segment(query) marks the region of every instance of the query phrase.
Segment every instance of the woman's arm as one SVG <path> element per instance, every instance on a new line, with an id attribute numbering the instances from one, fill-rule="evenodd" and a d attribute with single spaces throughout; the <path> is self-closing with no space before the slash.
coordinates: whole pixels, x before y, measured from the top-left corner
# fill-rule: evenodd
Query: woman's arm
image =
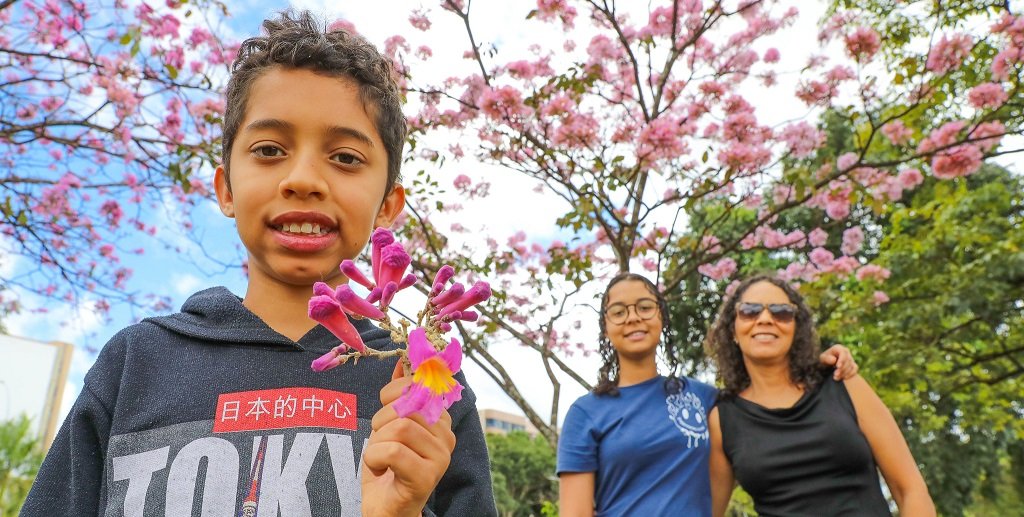
<path id="1" fill-rule="evenodd" d="M 724 452 L 720 425 L 718 407 L 712 409 L 709 417 L 710 445 L 711 449 L 709 463 L 713 517 L 721 517 L 725 515 L 734 487 L 734 478 L 731 466 Z"/>
<path id="2" fill-rule="evenodd" d="M 593 517 L 594 511 L 595 472 L 566 472 L 559 475 L 559 515 L 563 517 Z"/>
<path id="3" fill-rule="evenodd" d="M 893 416 L 885 405 L 864 379 L 858 376 L 844 382 L 853 403 L 857 415 L 858 425 L 865 436 L 888 487 L 900 511 L 900 515 L 905 517 L 936 516 L 936 511 L 926 485 L 918 469 L 907 444 Z"/>

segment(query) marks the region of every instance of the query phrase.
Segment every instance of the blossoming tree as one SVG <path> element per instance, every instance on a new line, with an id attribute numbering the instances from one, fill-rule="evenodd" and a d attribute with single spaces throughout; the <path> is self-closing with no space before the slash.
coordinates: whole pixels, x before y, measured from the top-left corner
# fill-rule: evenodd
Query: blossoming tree
<path id="1" fill-rule="evenodd" d="M 585 282 L 631 268 L 651 272 L 676 304 L 695 298 L 705 300 L 704 310 L 689 314 L 689 322 L 706 321 L 721 292 L 749 268 L 771 266 L 787 279 L 804 283 L 837 279 L 869 286 L 876 305 L 886 304 L 886 267 L 870 262 L 856 210 L 890 211 L 925 180 L 957 181 L 978 171 L 984 160 L 1017 151 L 1022 119 L 1018 98 L 1024 45 L 1024 20 L 997 5 L 970 2 L 951 18 L 927 2 L 902 2 L 891 15 L 876 6 L 836 2 L 815 39 L 776 48 L 771 38 L 797 21 L 799 10 L 776 1 L 666 1 L 644 6 L 603 1 L 540 0 L 522 12 L 523 31 L 554 35 L 555 46 L 534 45 L 523 55 L 506 55 L 501 44 L 484 41 L 474 29 L 477 3 L 445 0 L 438 7 L 414 12 L 409 20 L 428 42 L 441 17 L 453 17 L 465 30 L 465 55 L 472 69 L 437 80 L 425 79 L 435 57 L 413 32 L 391 38 L 386 46 L 400 64 L 410 96 L 419 109 L 411 116 L 416 155 L 441 165 L 472 157 L 527 177 L 562 202 L 557 238 L 516 234 L 506 243 L 478 237 L 465 221 L 441 223 L 437 207 L 456 212 L 458 204 L 418 189 L 406 233 L 416 242 L 413 265 L 428 271 L 461 256 L 461 268 L 495 280 L 498 294 L 484 307 L 479 325 L 459 325 L 468 356 L 493 377 L 552 443 L 556 439 L 559 379 L 568 377 L 586 388 L 593 373 L 573 370 L 570 354 L 593 351 L 595 336 L 581 335 L 569 308 L 594 302 Z M 534 377 L 515 378 L 488 349 L 488 343 L 513 340 L 539 354 L 555 389 L 550 411 L 544 414 L 524 398 L 518 386 Z M 769 121 L 749 90 L 776 86 L 771 95 L 795 97 L 806 110 L 780 121 Z M 488 197 L 490 178 L 459 176 L 453 187 L 464 198 Z M 830 145 L 824 116 L 837 118 L 852 131 L 842 146 Z M 694 367 L 700 359 L 698 332 L 677 317 L 677 333 L 687 336 Z M 782 68 L 782 53 L 818 48 L 796 67 Z M 437 182 L 436 173 L 422 172 L 415 180 L 425 187 Z M 795 86 L 780 91 L 781 80 L 795 75 Z M 772 260 L 759 265 L 748 259 L 756 252 Z"/>
<path id="2" fill-rule="evenodd" d="M 207 193 L 207 186 L 193 176 L 200 166 L 213 163 L 222 108 L 217 89 L 233 55 L 233 47 L 223 45 L 213 33 L 224 8 L 215 0 L 126 3 L 122 0 L 91 0 L 60 2 L 53 0 L 0 1 L 0 165 L 0 260 L 13 274 L 0 278 L 0 313 L 20 310 L 23 304 L 13 291 L 28 292 L 73 303 L 91 299 L 102 312 L 115 302 L 160 306 L 162 300 L 135 295 L 127 282 L 133 272 L 120 262 L 124 254 L 143 254 L 145 246 L 130 240 L 131 235 L 155 235 L 160 208 L 171 214 L 171 221 L 186 228 L 191 224 L 182 212 Z"/>

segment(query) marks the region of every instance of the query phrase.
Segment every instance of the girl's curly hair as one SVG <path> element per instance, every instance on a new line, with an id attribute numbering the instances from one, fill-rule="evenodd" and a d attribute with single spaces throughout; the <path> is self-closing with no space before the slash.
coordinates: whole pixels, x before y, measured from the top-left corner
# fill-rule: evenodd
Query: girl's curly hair
<path id="1" fill-rule="evenodd" d="M 750 378 L 746 368 L 740 348 L 735 339 L 736 306 L 744 293 L 750 286 L 762 282 L 767 282 L 783 290 L 797 309 L 793 342 L 788 355 L 791 380 L 808 391 L 815 389 L 823 380 L 823 368 L 818 358 L 820 341 L 815 328 L 813 315 L 803 298 L 794 288 L 776 276 L 763 274 L 750 277 L 742 281 L 731 295 L 727 295 L 721 306 L 716 319 L 705 341 L 707 353 L 714 358 L 723 384 L 720 394 L 721 398 L 731 398 L 736 396 L 750 385 Z"/>
<path id="2" fill-rule="evenodd" d="M 603 363 L 599 371 L 598 383 L 593 390 L 593 394 L 615 396 L 619 395 L 619 359 L 614 347 L 607 336 L 605 316 L 610 292 L 613 286 L 623 281 L 637 281 L 642 283 L 657 301 L 662 322 L 661 352 L 663 360 L 670 370 L 665 383 L 666 390 L 670 393 L 677 393 L 684 385 L 679 373 L 681 365 L 676 348 L 673 343 L 667 300 L 652 281 L 637 273 L 622 272 L 610 280 L 603 295 L 598 316 L 600 329 L 599 342 L 599 353 Z"/>

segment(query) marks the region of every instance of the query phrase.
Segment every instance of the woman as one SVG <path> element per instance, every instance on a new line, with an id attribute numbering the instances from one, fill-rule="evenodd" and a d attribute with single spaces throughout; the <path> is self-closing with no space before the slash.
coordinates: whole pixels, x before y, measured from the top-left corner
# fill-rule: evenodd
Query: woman
<path id="1" fill-rule="evenodd" d="M 708 474 L 709 438 L 706 414 L 716 401 L 717 390 L 710 385 L 678 375 L 680 364 L 669 335 L 668 311 L 665 299 L 652 282 L 639 274 L 623 273 L 610 280 L 601 302 L 600 325 L 600 354 L 604 361 L 595 390 L 574 402 L 565 419 L 559 444 L 557 472 L 560 478 L 560 514 L 564 517 L 603 515 L 636 515 L 650 517 L 665 515 L 707 516 L 711 514 L 711 495 Z M 841 365 L 844 375 L 854 376 L 857 368 L 845 347 L 837 347 L 822 355 L 822 361 Z M 668 376 L 658 375 L 657 354 L 660 342 L 664 365 L 671 371 Z"/>
<path id="2" fill-rule="evenodd" d="M 705 344 L 717 363 L 723 386 L 718 404 L 710 413 L 711 449 L 710 461 L 714 516 L 724 516 L 736 480 L 752 496 L 759 515 L 891 515 L 881 490 L 876 468 L 880 469 L 902 516 L 935 516 L 935 510 L 923 479 L 891 413 L 860 376 L 837 382 L 823 373 L 814 355 L 819 345 L 811 314 L 802 297 L 785 282 L 770 276 L 756 276 L 743 281 L 724 302 Z"/>

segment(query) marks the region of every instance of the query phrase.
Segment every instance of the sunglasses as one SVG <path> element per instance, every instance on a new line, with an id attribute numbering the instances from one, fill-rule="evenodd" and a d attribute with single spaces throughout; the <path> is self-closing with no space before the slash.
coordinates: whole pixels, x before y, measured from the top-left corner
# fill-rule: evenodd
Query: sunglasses
<path id="1" fill-rule="evenodd" d="M 785 303 L 769 304 L 742 302 L 737 304 L 736 309 L 737 318 L 744 320 L 753 320 L 759 317 L 766 308 L 777 323 L 789 323 L 795 320 L 797 309 L 796 305 Z"/>

